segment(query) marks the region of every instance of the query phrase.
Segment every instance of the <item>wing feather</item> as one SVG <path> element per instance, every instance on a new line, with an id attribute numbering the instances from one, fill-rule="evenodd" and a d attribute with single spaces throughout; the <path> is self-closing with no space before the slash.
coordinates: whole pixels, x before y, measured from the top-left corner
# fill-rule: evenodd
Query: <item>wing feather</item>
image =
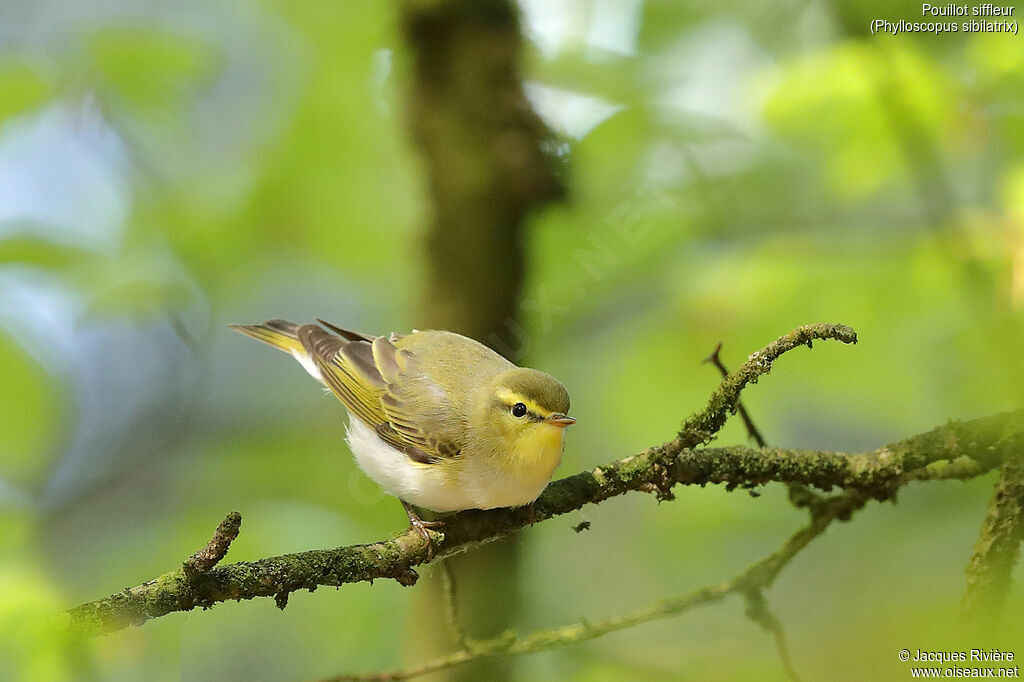
<path id="1" fill-rule="evenodd" d="M 419 369 L 416 356 L 408 350 L 400 350 L 386 337 L 370 337 L 319 321 L 341 336 L 333 334 L 314 324 L 301 325 L 296 332 L 299 340 L 320 371 L 327 385 L 355 416 L 376 430 L 378 436 L 417 462 L 429 464 L 457 456 L 461 449 L 461 425 L 451 421 L 452 406 L 446 392 Z"/>
<path id="2" fill-rule="evenodd" d="M 382 336 L 375 339 L 372 343 L 372 359 L 380 374 L 386 382 L 391 383 L 398 381 L 402 370 L 400 367 L 396 358 L 397 350 L 389 340 Z"/>
<path id="3" fill-rule="evenodd" d="M 343 352 L 349 344 L 367 344 L 363 341 L 349 342 L 332 334 L 313 324 L 299 326 L 297 333 L 299 339 L 308 355 L 312 358 L 327 385 L 358 418 L 371 426 L 386 420 L 379 403 L 379 396 L 384 389 L 381 381 L 374 382 L 353 366 L 348 357 L 356 354 L 351 351 L 347 353 Z"/>
<path id="4" fill-rule="evenodd" d="M 344 338 L 351 341 L 363 341 L 372 342 L 375 337 L 339 327 L 320 318 L 316 318 L 319 323 Z"/>

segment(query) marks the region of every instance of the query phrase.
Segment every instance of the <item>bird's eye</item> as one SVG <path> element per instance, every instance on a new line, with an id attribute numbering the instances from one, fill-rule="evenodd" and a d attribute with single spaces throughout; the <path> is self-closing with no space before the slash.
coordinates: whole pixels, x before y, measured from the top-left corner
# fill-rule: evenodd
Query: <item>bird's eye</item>
<path id="1" fill-rule="evenodd" d="M 513 405 L 511 409 L 511 413 L 514 417 L 521 418 L 527 414 L 527 408 L 524 403 L 518 402 Z"/>

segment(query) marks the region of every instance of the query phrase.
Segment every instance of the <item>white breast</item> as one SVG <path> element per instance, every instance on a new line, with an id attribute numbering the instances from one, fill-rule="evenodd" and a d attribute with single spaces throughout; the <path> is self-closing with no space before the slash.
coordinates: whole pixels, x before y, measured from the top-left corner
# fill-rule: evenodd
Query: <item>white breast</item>
<path id="1" fill-rule="evenodd" d="M 445 465 L 418 463 L 379 438 L 374 430 L 350 413 L 347 441 L 359 467 L 388 493 L 416 506 L 440 512 L 522 506 L 533 502 L 550 480 L 551 470 L 514 471 L 495 467 L 493 462 L 482 461 L 464 462 L 455 476 Z"/>
<path id="2" fill-rule="evenodd" d="M 450 474 L 450 470 L 436 465 L 418 463 L 379 438 L 376 432 L 350 412 L 347 441 L 359 467 L 388 493 L 416 506 L 440 512 L 476 508 L 476 502 L 468 497 L 466 489 Z"/>

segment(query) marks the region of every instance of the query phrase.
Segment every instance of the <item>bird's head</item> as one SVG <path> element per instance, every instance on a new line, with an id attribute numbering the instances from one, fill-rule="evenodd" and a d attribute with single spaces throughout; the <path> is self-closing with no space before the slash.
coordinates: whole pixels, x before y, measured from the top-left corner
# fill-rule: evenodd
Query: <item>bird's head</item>
<path id="1" fill-rule="evenodd" d="M 565 428 L 576 422 L 575 418 L 568 416 L 569 398 L 565 387 L 550 375 L 534 369 L 516 367 L 499 374 L 485 390 L 488 394 L 486 420 L 492 433 L 505 444 L 505 450 L 528 458 L 535 451 L 552 449 L 556 444 L 560 455 Z"/>

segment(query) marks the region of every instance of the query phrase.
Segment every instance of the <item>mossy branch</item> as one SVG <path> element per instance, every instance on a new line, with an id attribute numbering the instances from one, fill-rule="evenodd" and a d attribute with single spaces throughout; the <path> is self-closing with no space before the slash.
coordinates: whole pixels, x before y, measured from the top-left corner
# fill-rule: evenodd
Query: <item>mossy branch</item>
<path id="1" fill-rule="evenodd" d="M 746 607 L 746 615 L 766 631 L 772 634 L 780 660 L 787 675 L 792 682 L 801 682 L 793 662 L 784 628 L 781 621 L 770 608 L 764 589 L 749 590 L 745 593 Z M 768 443 L 741 401 L 736 401 L 736 410 L 745 426 L 749 438 L 760 447 L 767 447 Z M 796 506 L 809 506 L 809 502 L 821 502 L 825 499 L 818 494 L 799 484 L 789 484 L 790 498 L 796 503 L 795 495 L 806 497 L 808 504 L 799 504 Z M 704 362 L 712 365 L 718 369 L 723 379 L 728 378 L 729 372 L 721 358 L 722 343 L 719 342 Z"/>
<path id="2" fill-rule="evenodd" d="M 1000 465 L 1004 457 L 1005 444 L 1024 431 L 1024 410 L 962 422 L 952 422 L 921 435 L 866 453 L 855 454 L 774 448 L 735 447 L 695 449 L 686 443 L 704 442 L 719 430 L 734 407 L 742 388 L 769 370 L 773 361 L 784 352 L 815 339 L 856 340 L 851 329 L 835 325 L 812 325 L 797 329 L 754 355 L 716 389 L 704 410 L 684 423 L 682 432 L 671 441 L 604 466 L 551 483 L 536 503 L 533 521 L 540 522 L 631 491 L 652 492 L 662 499 L 672 497 L 672 486 L 723 483 L 730 488 L 759 486 L 771 481 L 809 485 L 825 490 L 838 487 L 849 491 L 841 505 L 832 498 L 819 497 L 806 502 L 816 516 L 835 507 L 840 519 L 851 512 L 849 499 L 889 499 L 901 485 L 911 480 L 973 477 Z M 426 545 L 417 533 L 409 530 L 389 540 L 363 545 L 315 550 L 219 566 L 191 577 L 181 568 L 113 595 L 72 608 L 67 614 L 73 627 L 91 633 L 111 632 L 174 612 L 210 607 L 221 601 L 273 596 L 282 609 L 293 591 L 387 578 L 412 586 L 418 577 L 413 567 L 427 562 Z M 469 510 L 450 517 L 443 533 L 433 532 L 437 560 L 516 532 L 531 522 L 527 509 Z"/>
<path id="3" fill-rule="evenodd" d="M 745 387 L 770 371 L 774 362 L 784 353 L 801 346 L 812 347 L 815 340 L 837 340 L 847 344 L 857 344 L 857 333 L 847 325 L 818 323 L 799 327 L 760 350 L 751 354 L 746 362 L 735 372 L 727 375 L 710 398 L 705 409 L 688 418 L 684 423 L 677 440 L 682 447 L 693 447 L 709 441 L 724 425 L 728 417 L 736 412 L 740 394 Z"/>
<path id="4" fill-rule="evenodd" d="M 966 569 L 966 589 L 963 602 L 965 614 L 971 621 L 977 621 L 999 613 L 1009 591 L 1012 572 L 1020 554 L 1020 545 L 1024 538 L 1024 435 L 1019 431 L 1014 435 L 1015 443 L 1001 467 L 999 478 L 971 558 Z"/>
<path id="5" fill-rule="evenodd" d="M 184 562 L 182 568 L 185 575 L 191 579 L 209 571 L 223 559 L 232 543 L 239 533 L 242 519 L 239 512 L 231 512 L 218 526 L 213 536 L 206 546 L 195 553 Z"/>
<path id="6" fill-rule="evenodd" d="M 650 605 L 626 614 L 595 622 L 582 621 L 574 624 L 536 631 L 521 637 L 512 632 L 491 640 L 468 640 L 462 649 L 411 668 L 362 674 L 343 675 L 327 678 L 321 682 L 363 682 L 410 679 L 481 659 L 522 655 L 586 641 L 641 624 L 682 614 L 696 607 L 718 602 L 731 595 L 737 595 L 746 599 L 749 616 L 775 635 L 787 674 L 797 680 L 778 623 L 768 610 L 762 592 L 770 587 L 782 568 L 835 520 L 848 516 L 852 505 L 858 508 L 867 500 L 861 496 L 840 495 L 832 498 L 831 503 L 813 513 L 809 524 L 791 537 L 776 551 L 753 564 L 731 580 L 699 589 L 684 595 L 659 600 Z"/>

